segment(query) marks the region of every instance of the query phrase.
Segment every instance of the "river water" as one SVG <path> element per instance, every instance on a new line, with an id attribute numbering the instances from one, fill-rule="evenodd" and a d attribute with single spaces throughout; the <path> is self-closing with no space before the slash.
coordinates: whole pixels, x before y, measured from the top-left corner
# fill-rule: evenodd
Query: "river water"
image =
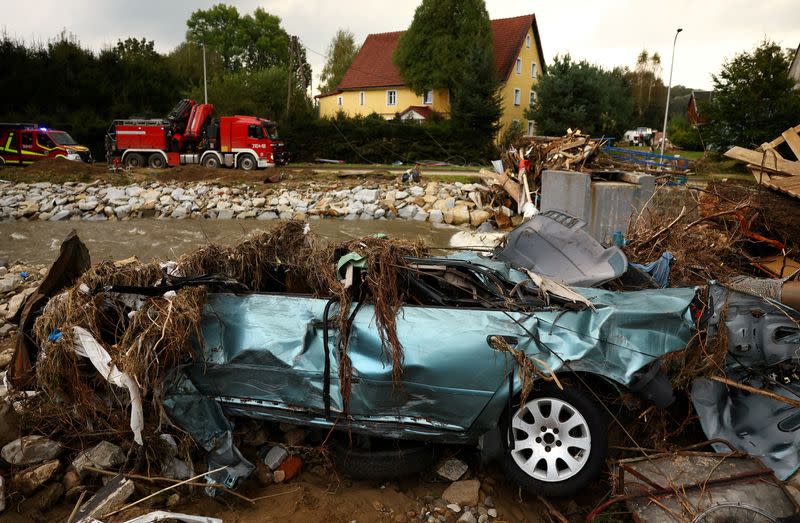
<path id="1" fill-rule="evenodd" d="M 143 261 L 172 259 L 207 243 L 235 244 L 252 232 L 268 230 L 278 222 L 250 220 L 169 220 L 142 219 L 126 221 L 90 222 L 86 221 L 62 222 L 37 221 L 25 222 L 0 222 L 0 262 L 49 265 L 56 258 L 61 242 L 73 228 L 89 249 L 93 262 L 109 259 L 123 259 L 134 255 Z M 357 220 L 321 219 L 310 221 L 311 229 L 322 237 L 334 241 L 380 233 L 384 233 L 392 237 L 423 240 L 427 245 L 446 247 L 452 235 L 461 230 L 455 227 L 408 220 Z"/>

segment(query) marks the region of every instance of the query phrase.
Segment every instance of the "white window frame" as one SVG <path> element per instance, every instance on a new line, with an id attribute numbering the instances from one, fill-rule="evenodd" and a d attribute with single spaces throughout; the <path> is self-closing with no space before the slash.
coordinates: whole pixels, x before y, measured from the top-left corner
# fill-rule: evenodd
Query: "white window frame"
<path id="1" fill-rule="evenodd" d="M 521 89 L 515 87 L 514 92 L 514 96 L 513 100 L 514 106 L 520 106 L 521 98 Z"/>
<path id="2" fill-rule="evenodd" d="M 528 120 L 527 125 L 527 136 L 533 136 L 533 134 L 535 130 L 534 128 L 535 124 L 533 120 Z"/>
<path id="3" fill-rule="evenodd" d="M 530 48 L 531 44 L 531 37 L 530 35 L 526 35 L 526 48 Z"/>
<path id="4" fill-rule="evenodd" d="M 536 92 L 533 90 L 530 91 L 529 105 L 532 107 L 533 107 L 536 101 Z"/>
<path id="5" fill-rule="evenodd" d="M 424 105 L 432 105 L 433 103 L 433 90 L 428 90 L 423 93 L 422 101 Z"/>
<path id="6" fill-rule="evenodd" d="M 359 98 L 360 106 L 364 106 L 365 104 L 365 92 L 363 91 L 362 90 L 359 94 Z"/>
<path id="7" fill-rule="evenodd" d="M 517 58 L 516 63 L 516 74 L 519 75 L 521 74 L 521 68 L 522 62 L 521 58 Z"/>
<path id="8" fill-rule="evenodd" d="M 337 106 L 342 107 L 343 105 L 343 96 L 339 95 L 341 96 L 337 96 Z"/>
<path id="9" fill-rule="evenodd" d="M 531 77 L 535 79 L 536 77 L 537 79 L 537 64 L 534 62 L 532 62 L 531 65 Z"/>
<path id="10" fill-rule="evenodd" d="M 396 106 L 397 104 L 397 90 L 387 90 L 386 93 L 386 105 L 389 106 Z"/>

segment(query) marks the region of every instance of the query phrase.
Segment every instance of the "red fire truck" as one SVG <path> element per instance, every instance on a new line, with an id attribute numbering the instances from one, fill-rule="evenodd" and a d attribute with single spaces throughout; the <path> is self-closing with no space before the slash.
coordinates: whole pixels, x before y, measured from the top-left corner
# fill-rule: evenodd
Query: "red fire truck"
<path id="1" fill-rule="evenodd" d="M 88 148 L 79 144 L 67 132 L 46 128 L 32 123 L 0 123 L 0 165 L 26 165 L 45 158 L 61 158 L 90 163 L 92 159 L 91 154 Z"/>
<path id="2" fill-rule="evenodd" d="M 278 139 L 276 122 L 261 118 L 237 115 L 215 118 L 213 104 L 198 104 L 192 100 L 185 99 L 180 101 L 165 119 L 123 119 L 113 121 L 105 139 L 108 162 L 119 162 L 128 167 L 141 167 L 146 165 L 152 168 L 190 164 L 198 164 L 211 168 L 223 166 L 250 170 L 286 164 L 286 156 L 283 142 Z"/>

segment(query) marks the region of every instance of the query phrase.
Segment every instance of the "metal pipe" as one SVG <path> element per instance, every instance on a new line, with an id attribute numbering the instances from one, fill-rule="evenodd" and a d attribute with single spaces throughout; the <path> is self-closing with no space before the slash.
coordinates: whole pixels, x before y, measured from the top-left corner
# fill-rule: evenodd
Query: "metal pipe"
<path id="1" fill-rule="evenodd" d="M 664 155 L 665 146 L 667 135 L 667 130 L 668 114 L 670 102 L 671 88 L 674 60 L 674 56 L 677 38 L 679 33 L 682 32 L 682 28 L 678 28 L 674 37 L 672 55 L 671 60 L 669 81 L 665 112 L 662 136 L 660 151 L 660 155 Z M 663 163 L 663 158 L 659 160 Z"/>

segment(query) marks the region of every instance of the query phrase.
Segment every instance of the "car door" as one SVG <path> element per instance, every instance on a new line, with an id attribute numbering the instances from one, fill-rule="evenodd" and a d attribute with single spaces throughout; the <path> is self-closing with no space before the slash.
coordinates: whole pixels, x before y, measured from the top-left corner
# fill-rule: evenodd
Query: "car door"
<path id="1" fill-rule="evenodd" d="M 271 294 L 255 294 L 239 295 L 219 293 L 210 294 L 201 321 L 203 339 L 199 346 L 203 357 L 189 369 L 189 375 L 199 390 L 217 399 L 227 406 L 251 410 L 268 409 L 297 413 L 323 414 L 325 408 L 323 391 L 325 366 L 325 349 L 323 341 L 321 320 L 327 301 L 306 296 Z M 332 356 L 329 360 L 331 378 L 330 393 L 332 413 L 341 412 L 341 398 L 339 393 L 337 360 Z M 332 354 L 334 343 L 330 342 L 329 349 Z M 331 330 L 329 337 L 332 341 L 335 333 Z"/>
<path id="2" fill-rule="evenodd" d="M 402 379 L 398 381 L 392 380 L 392 358 L 383 351 L 375 325 L 374 307 L 365 305 L 354 320 L 348 352 L 355 372 L 349 406 L 353 417 L 462 432 L 469 428 L 490 400 L 505 382 L 515 364 L 510 355 L 491 349 L 488 340 L 491 335 L 508 336 L 522 349 L 528 346 L 525 330 L 513 320 L 519 315 L 497 310 L 417 306 L 404 306 L 396 317 L 397 333 L 403 348 Z"/>

